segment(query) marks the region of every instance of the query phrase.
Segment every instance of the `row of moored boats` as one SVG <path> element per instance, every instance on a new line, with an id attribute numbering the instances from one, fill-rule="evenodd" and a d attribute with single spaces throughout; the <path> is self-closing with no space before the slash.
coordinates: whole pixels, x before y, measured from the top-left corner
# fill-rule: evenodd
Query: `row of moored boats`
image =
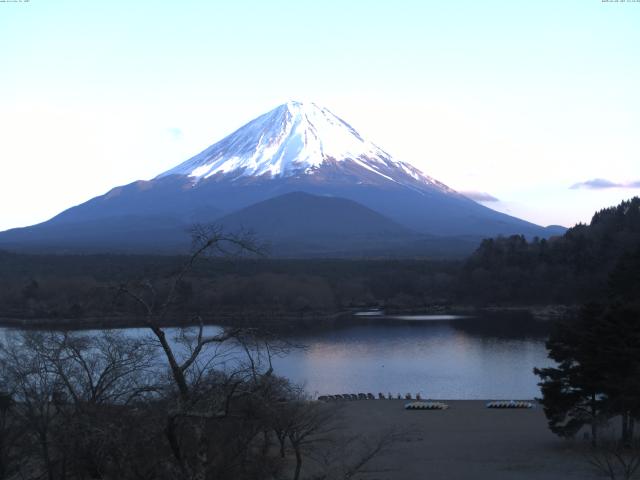
<path id="1" fill-rule="evenodd" d="M 318 397 L 318 401 L 336 401 L 349 400 L 347 401 L 356 400 L 375 400 L 376 398 L 380 400 L 393 400 L 398 399 L 413 400 L 412 394 L 408 393 L 404 395 L 404 397 L 399 394 L 395 396 L 390 393 L 386 396 L 380 392 L 377 397 L 370 393 L 357 393 L 359 394 L 350 393 L 330 395 L 322 395 Z M 421 395 L 416 393 L 415 400 L 421 400 Z"/>
<path id="2" fill-rule="evenodd" d="M 444 410 L 450 408 L 445 402 L 432 401 L 423 401 L 420 394 L 416 394 L 415 401 L 405 404 L 404 408 L 408 410 Z M 371 393 L 362 393 L 354 394 L 344 393 L 346 394 L 326 395 L 322 395 L 318 397 L 318 401 L 331 402 L 338 401 L 369 400 L 374 400 L 377 398 Z M 486 404 L 486 408 L 497 409 L 530 409 L 535 407 L 534 403 L 527 401 L 499 400 L 497 401 L 491 401 Z M 379 393 L 377 399 L 382 400 L 400 400 L 404 398 L 399 394 L 393 396 L 390 392 L 387 397 L 383 393 Z M 405 400 L 413 400 L 412 395 L 408 392 L 404 397 Z"/>

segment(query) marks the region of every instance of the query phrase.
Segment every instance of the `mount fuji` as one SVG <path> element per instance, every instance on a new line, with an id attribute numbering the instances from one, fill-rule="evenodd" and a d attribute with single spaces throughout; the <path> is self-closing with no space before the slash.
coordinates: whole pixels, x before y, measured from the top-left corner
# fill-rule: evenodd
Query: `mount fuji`
<path id="1" fill-rule="evenodd" d="M 224 139 L 208 148 L 199 154 L 155 178 L 161 178 L 172 175 L 187 176 L 195 183 L 210 178 L 225 179 L 237 182 L 251 178 L 269 179 L 299 177 L 305 175 L 318 178 L 330 168 L 346 176 L 354 177 L 358 183 L 379 184 L 393 182 L 406 187 L 422 190 L 426 187 L 434 187 L 453 194 L 453 190 L 425 175 L 410 164 L 394 160 L 388 153 L 365 139 L 347 123 L 327 110 L 312 103 L 289 102 L 257 118 Z"/>
<path id="2" fill-rule="evenodd" d="M 89 252 L 96 251 L 167 252 L 184 251 L 190 240 L 185 231 L 192 223 L 215 222 L 229 229 L 242 227 L 255 230 L 257 235 L 274 244 L 277 255 L 429 255 L 436 251 L 470 252 L 481 237 L 513 234 L 546 237 L 557 232 L 493 210 L 477 203 L 425 174 L 409 163 L 395 159 L 382 149 L 364 138 L 350 125 L 326 109 L 315 104 L 292 101 L 258 117 L 193 157 L 148 181 L 138 181 L 119 187 L 63 212 L 46 222 L 34 226 L 0 232 L 0 247 L 21 250 Z"/>

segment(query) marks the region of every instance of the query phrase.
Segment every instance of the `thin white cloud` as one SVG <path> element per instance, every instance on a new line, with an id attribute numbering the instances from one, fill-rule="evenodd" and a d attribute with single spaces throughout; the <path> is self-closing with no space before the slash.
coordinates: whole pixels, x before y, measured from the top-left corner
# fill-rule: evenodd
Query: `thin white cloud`
<path id="1" fill-rule="evenodd" d="M 500 200 L 486 192 L 470 191 L 463 191 L 459 192 L 468 198 L 469 198 L 477 202 L 497 202 Z"/>
<path id="2" fill-rule="evenodd" d="M 623 188 L 640 188 L 640 180 L 638 181 L 619 183 L 615 182 L 605 179 L 599 178 L 595 178 L 574 184 L 569 189 L 600 189 Z"/>

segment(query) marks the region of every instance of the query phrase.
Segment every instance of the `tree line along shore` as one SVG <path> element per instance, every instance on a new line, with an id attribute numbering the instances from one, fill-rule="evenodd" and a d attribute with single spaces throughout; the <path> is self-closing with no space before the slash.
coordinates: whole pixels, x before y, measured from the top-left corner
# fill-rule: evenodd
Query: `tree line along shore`
<path id="1" fill-rule="evenodd" d="M 243 315 L 264 319 L 283 317 L 294 319 L 331 317 L 337 313 L 375 306 L 391 311 L 434 311 L 440 309 L 510 308 L 525 307 L 539 310 L 570 307 L 604 297 L 610 272 L 628 255 L 633 255 L 640 244 L 640 199 L 635 198 L 617 206 L 597 212 L 589 225 L 577 224 L 562 236 L 549 239 L 526 239 L 521 236 L 501 237 L 484 240 L 470 257 L 464 260 L 396 259 L 277 259 L 251 255 L 237 259 L 207 258 L 181 279 L 172 317 L 178 319 L 183 311 L 195 311 L 204 316 L 241 319 Z M 21 320 L 33 319 L 66 321 L 130 317 L 135 312 L 130 301 L 116 294 L 121 285 L 150 281 L 158 291 L 166 289 L 173 275 L 187 257 L 130 255 L 27 255 L 0 251 L 0 318 Z"/>

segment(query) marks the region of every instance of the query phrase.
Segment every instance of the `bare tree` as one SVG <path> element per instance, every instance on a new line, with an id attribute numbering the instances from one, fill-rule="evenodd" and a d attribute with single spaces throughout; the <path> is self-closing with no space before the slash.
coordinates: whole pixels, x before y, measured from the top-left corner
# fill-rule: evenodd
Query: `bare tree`
<path id="1" fill-rule="evenodd" d="M 287 405 L 286 413 L 285 414 L 288 419 L 288 423 L 285 428 L 286 434 L 295 456 L 295 468 L 293 476 L 293 480 L 299 480 L 302 468 L 302 464 L 305 450 L 314 445 L 328 441 L 327 435 L 336 428 L 331 421 L 334 418 L 335 412 L 333 405 L 328 405 L 317 402 L 312 402 L 301 399 L 296 399 Z"/>
<path id="2" fill-rule="evenodd" d="M 151 379 L 154 356 L 154 350 L 145 340 L 128 337 L 119 332 L 104 330 L 95 335 L 64 332 L 60 333 L 50 332 L 44 341 L 30 343 L 30 347 L 46 361 L 52 374 L 57 376 L 62 381 L 67 395 L 78 411 L 92 405 L 106 404 L 124 405 L 142 395 L 157 389 Z"/>
<path id="3" fill-rule="evenodd" d="M 640 472 L 640 444 L 637 440 L 630 443 L 625 444 L 621 442 L 612 440 L 601 440 L 598 446 L 590 450 L 586 455 L 587 461 L 599 474 L 603 475 L 612 480 L 631 480 L 638 477 Z"/>
<path id="4" fill-rule="evenodd" d="M 67 461 L 67 468 L 77 472 L 89 472 L 92 478 L 102 478 L 121 453 L 117 445 L 129 442 L 122 435 L 122 417 L 133 419 L 127 407 L 148 397 L 159 389 L 152 370 L 153 361 L 155 357 L 154 350 L 146 341 L 126 336 L 120 332 L 102 331 L 97 334 L 62 333 L 49 335 L 49 342 L 38 346 L 38 352 L 50 365 L 51 373 L 59 378 L 64 386 L 67 403 L 62 411 L 65 423 L 58 428 L 57 443 Z"/>
<path id="5" fill-rule="evenodd" d="M 37 447 L 38 457 L 46 476 L 50 480 L 54 480 L 58 463 L 52 443 L 55 424 L 61 413 L 61 401 L 63 386 L 59 379 L 51 374 L 49 366 L 42 356 L 33 354 L 35 345 L 42 343 L 44 334 L 35 332 L 29 332 L 22 335 L 13 336 L 0 346 L 0 364 L 8 382 L 11 386 L 12 397 L 18 405 L 14 410 L 15 418 L 23 427 Z"/>
<path id="6" fill-rule="evenodd" d="M 16 422 L 14 416 L 15 403 L 11 394 L 7 391 L 3 389 L 6 382 L 0 379 L 0 480 L 10 478 L 20 469 L 21 457 L 19 454 L 18 443 L 23 436 L 24 430 Z"/>
<path id="7" fill-rule="evenodd" d="M 202 317 L 197 315 L 191 320 L 197 324 L 195 330 L 183 329 L 172 345 L 163 326 L 175 303 L 179 286 L 198 260 L 207 255 L 236 256 L 245 253 L 259 254 L 261 250 L 250 234 L 231 235 L 225 233 L 218 227 L 195 226 L 192 231 L 193 252 L 174 277 L 165 293 L 161 295 L 151 281 L 145 281 L 137 288 L 126 285 L 120 286 L 120 292 L 133 300 L 143 310 L 146 325 L 155 337 L 166 359 L 173 385 L 177 393 L 174 407 L 167 412 L 166 436 L 183 478 L 204 480 L 210 460 L 209 436 L 206 432 L 214 420 L 222 420 L 230 416 L 231 399 L 260 394 L 266 385 L 261 377 L 269 377 L 273 370 L 270 364 L 266 371 L 261 371 L 256 359 L 262 349 L 257 340 L 256 332 L 238 328 L 223 328 L 210 335 L 206 335 Z M 224 345 L 241 348 L 247 355 L 247 364 L 236 364 L 233 372 L 210 374 L 226 355 Z M 189 436 L 192 440 L 189 445 L 190 454 L 186 454 L 180 431 L 189 429 Z M 267 346 L 269 360 L 272 353 Z"/>
<path id="8" fill-rule="evenodd" d="M 96 335 L 52 332 L 24 332 L 11 335 L 6 344 L 0 347 L 0 363 L 6 384 L 11 390 L 11 409 L 3 409 L 2 425 L 10 424 L 14 432 L 23 429 L 27 437 L 22 448 L 22 457 L 31 457 L 25 446 L 32 442 L 38 446 L 39 463 L 49 479 L 62 478 L 72 474 L 82 478 L 83 472 L 88 472 L 92 478 L 101 478 L 114 460 L 114 445 L 127 440 L 119 433 L 123 417 L 130 416 L 126 408 L 133 401 L 156 389 L 149 369 L 154 356 L 146 343 L 112 332 L 102 332 Z"/>
<path id="9" fill-rule="evenodd" d="M 157 339 L 165 356 L 176 387 L 183 402 L 187 401 L 190 391 L 187 375 L 188 370 L 196 361 L 204 348 L 211 344 L 220 344 L 233 338 L 238 334 L 239 329 L 227 329 L 214 336 L 204 336 L 204 325 L 201 317 L 197 314 L 192 320 L 198 324 L 198 331 L 188 355 L 184 358 L 180 359 L 168 340 L 166 332 L 163 326 L 165 320 L 176 300 L 178 290 L 185 277 L 192 269 L 197 261 L 204 256 L 213 254 L 229 256 L 235 256 L 245 252 L 260 253 L 261 249 L 256 243 L 251 234 L 242 233 L 238 235 L 225 234 L 221 227 L 196 225 L 191 229 L 193 244 L 192 253 L 174 277 L 165 295 L 161 297 L 151 281 L 147 280 L 142 282 L 137 288 L 122 284 L 118 291 L 134 300 L 142 308 L 145 319 L 145 323 Z"/>

